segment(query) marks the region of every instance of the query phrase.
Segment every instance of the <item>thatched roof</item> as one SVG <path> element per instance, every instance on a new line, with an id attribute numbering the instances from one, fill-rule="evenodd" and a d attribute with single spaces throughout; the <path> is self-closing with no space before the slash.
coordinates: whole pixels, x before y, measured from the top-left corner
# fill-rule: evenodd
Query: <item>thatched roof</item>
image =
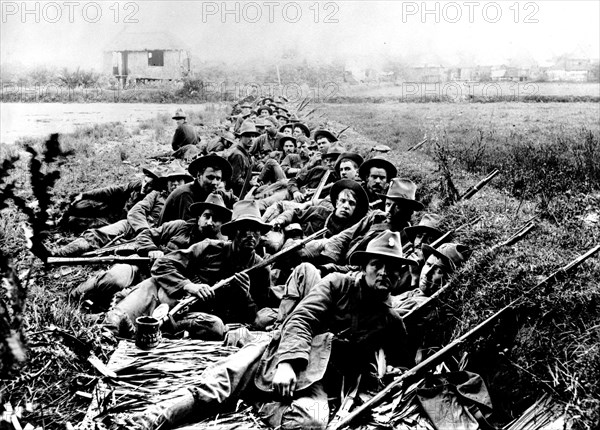
<path id="1" fill-rule="evenodd" d="M 174 35 L 168 32 L 142 32 L 138 33 L 126 32 L 121 32 L 110 42 L 105 46 L 104 51 L 135 51 L 158 50 L 188 50 L 187 45 Z"/>

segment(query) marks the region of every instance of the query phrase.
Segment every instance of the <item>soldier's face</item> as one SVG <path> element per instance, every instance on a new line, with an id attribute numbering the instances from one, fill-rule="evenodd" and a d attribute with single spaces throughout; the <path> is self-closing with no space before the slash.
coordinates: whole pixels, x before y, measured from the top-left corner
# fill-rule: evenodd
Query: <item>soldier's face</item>
<path id="1" fill-rule="evenodd" d="M 200 216 L 198 219 L 198 228 L 202 235 L 206 237 L 214 237 L 220 230 L 223 221 L 217 217 L 215 215 L 211 209 L 206 209 Z"/>
<path id="2" fill-rule="evenodd" d="M 358 170 L 355 164 L 350 160 L 345 160 L 340 163 L 340 177 L 343 179 L 349 179 L 354 180 L 357 178 L 358 174 Z"/>
<path id="3" fill-rule="evenodd" d="M 291 141 L 286 141 L 284 144 L 283 149 L 286 154 L 294 153 L 295 151 L 295 146 L 293 142 Z"/>
<path id="4" fill-rule="evenodd" d="M 233 240 L 236 245 L 237 249 L 243 252 L 250 252 L 254 250 L 258 244 L 260 239 L 261 231 L 259 226 L 252 222 L 245 222 L 241 224 L 236 232 Z"/>
<path id="5" fill-rule="evenodd" d="M 375 193 L 381 194 L 384 192 L 388 182 L 387 179 L 387 173 L 384 169 L 372 167 L 367 178 L 366 184 L 367 188 L 370 192 Z"/>
<path id="6" fill-rule="evenodd" d="M 338 196 L 335 209 L 335 213 L 338 218 L 345 219 L 351 218 L 356 209 L 357 203 L 353 190 L 345 189 L 340 192 Z"/>
<path id="7" fill-rule="evenodd" d="M 211 167 L 207 167 L 203 172 L 198 174 L 198 182 L 202 189 L 210 193 L 211 193 L 217 190 L 221 184 L 222 180 L 222 171 Z"/>
<path id="8" fill-rule="evenodd" d="M 278 120 L 279 125 L 282 126 L 286 124 L 287 124 L 287 119 L 283 117 L 279 117 Z"/>
<path id="9" fill-rule="evenodd" d="M 177 178 L 173 179 L 169 179 L 167 182 L 167 191 L 169 194 L 173 191 L 179 186 L 184 184 L 185 180 L 182 178 Z"/>
<path id="10" fill-rule="evenodd" d="M 438 290 L 443 284 L 446 274 L 442 262 L 438 257 L 431 255 L 425 263 L 420 275 L 419 283 L 419 287 L 426 296 L 430 296 Z"/>
<path id="11" fill-rule="evenodd" d="M 318 150 L 321 151 L 322 151 L 323 148 L 330 143 L 327 138 L 323 137 L 320 137 L 316 142 L 318 146 Z"/>
<path id="12" fill-rule="evenodd" d="M 291 137 L 292 133 L 292 127 L 288 127 L 284 128 L 282 133 L 285 135 L 290 135 Z"/>
<path id="13" fill-rule="evenodd" d="M 323 160 L 324 164 L 329 170 L 333 171 L 335 168 L 336 161 L 336 157 L 330 157 L 332 156 L 328 157 Z"/>
<path id="14" fill-rule="evenodd" d="M 185 119 L 181 118 L 177 119 L 175 121 L 178 126 L 184 123 L 185 121 Z"/>
<path id="15" fill-rule="evenodd" d="M 383 297 L 387 296 L 390 290 L 396 286 L 400 278 L 400 273 L 403 266 L 399 264 L 395 264 L 382 258 L 371 258 L 365 268 L 365 279 L 367 286 Z"/>

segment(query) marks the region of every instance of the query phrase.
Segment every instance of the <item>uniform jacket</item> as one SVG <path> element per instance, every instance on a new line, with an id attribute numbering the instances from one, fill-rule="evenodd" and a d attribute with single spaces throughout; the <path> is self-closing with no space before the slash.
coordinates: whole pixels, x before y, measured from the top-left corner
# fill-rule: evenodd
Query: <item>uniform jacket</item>
<path id="1" fill-rule="evenodd" d="M 288 190 L 292 196 L 294 192 L 300 191 L 300 188 L 306 187 L 304 188 L 314 189 L 318 187 L 322 177 L 328 169 L 327 167 L 320 165 L 321 166 L 316 166 L 306 171 L 300 171 L 297 176 L 289 181 L 288 186 Z M 337 181 L 337 176 L 333 171 L 329 176 L 329 177 L 326 183 L 327 184 Z"/>
<path id="2" fill-rule="evenodd" d="M 184 122 L 178 126 L 173 136 L 172 143 L 172 148 L 174 152 L 181 148 L 187 145 L 196 145 L 199 143 L 197 135 L 193 127 L 189 124 Z"/>
<path id="3" fill-rule="evenodd" d="M 142 179 L 137 179 L 126 184 L 101 188 L 82 193 L 82 198 L 87 199 L 94 200 L 108 204 L 111 212 L 119 212 L 123 210 L 126 212 L 145 196 L 142 189 Z"/>
<path id="4" fill-rule="evenodd" d="M 232 174 L 230 183 L 232 191 L 237 195 L 241 192 L 249 169 L 252 169 L 252 163 L 249 152 L 240 144 L 236 144 L 230 148 L 230 152 L 228 158 L 228 160 L 232 168 Z"/>
<path id="5" fill-rule="evenodd" d="M 194 218 L 188 209 L 193 203 L 205 201 L 209 193 L 202 189 L 196 179 L 193 182 L 181 185 L 174 190 L 167 198 L 159 219 L 158 225 L 162 225 L 166 222 L 179 219 L 186 220 Z M 222 197 L 227 208 L 231 209 L 233 205 L 238 199 L 229 191 L 217 190 Z"/>
<path id="6" fill-rule="evenodd" d="M 155 190 L 146 195 L 144 199 L 135 204 L 129 211 L 127 215 L 127 220 L 136 235 L 137 234 L 142 231 L 156 226 L 161 212 L 164 206 L 166 198 L 165 197 L 164 192 L 157 191 Z"/>
<path id="7" fill-rule="evenodd" d="M 180 299 L 184 295 L 183 287 L 191 283 L 204 283 L 212 286 L 217 282 L 253 266 L 263 260 L 253 252 L 248 261 L 243 262 L 234 252 L 232 242 L 227 241 L 206 240 L 195 244 L 186 249 L 172 252 L 156 260 L 151 270 L 151 274 L 155 282 L 171 297 L 175 299 Z M 200 304 L 197 310 L 210 313 L 221 317 L 225 323 L 232 322 L 252 322 L 256 316 L 257 310 L 269 305 L 268 300 L 270 281 L 270 272 L 267 267 L 250 271 L 250 299 L 234 287 L 225 286 L 217 290 L 215 294 L 215 299 L 210 302 Z"/>
<path id="8" fill-rule="evenodd" d="M 159 250 L 164 252 L 165 254 L 176 250 L 185 249 L 196 243 L 206 239 L 223 240 L 224 238 L 220 233 L 214 237 L 206 237 L 201 235 L 198 229 L 196 220 L 187 220 L 189 221 L 177 220 L 168 222 L 158 227 L 142 231 L 135 239 L 135 248 L 137 253 L 142 256 L 146 256 L 151 251 Z"/>
<path id="9" fill-rule="evenodd" d="M 368 243 L 384 231 L 391 228 L 385 212 L 379 210 L 375 210 L 370 213 L 358 223 L 333 236 L 321 243 L 322 247 L 321 255 L 333 263 L 342 264 L 347 264 L 349 258 L 352 253 L 357 250 L 365 250 Z M 402 241 L 405 242 L 405 236 L 401 235 Z M 400 230 L 410 225 L 401 226 Z"/>
<path id="10" fill-rule="evenodd" d="M 282 326 L 280 336 L 276 335 L 261 360 L 255 380 L 256 386 L 265 391 L 273 391 L 272 381 L 277 365 L 281 362 L 291 362 L 298 376 L 296 390 L 299 391 L 322 379 L 330 363 L 342 374 L 363 371 L 377 349 L 384 348 L 388 362 L 397 363 L 404 359 L 406 333 L 402 319 L 391 307 L 389 297 L 384 300 L 374 298 L 367 287 L 362 274 L 343 274 L 335 273 L 327 276 L 315 285 L 297 306 Z"/>

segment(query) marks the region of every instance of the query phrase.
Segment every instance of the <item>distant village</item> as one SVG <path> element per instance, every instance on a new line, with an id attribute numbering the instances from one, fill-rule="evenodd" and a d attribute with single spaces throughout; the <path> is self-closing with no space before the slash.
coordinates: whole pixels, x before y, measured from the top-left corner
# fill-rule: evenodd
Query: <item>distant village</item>
<path id="1" fill-rule="evenodd" d="M 430 63 L 417 66 L 408 61 L 400 62 L 388 61 L 386 66 L 372 67 L 364 67 L 371 62 L 365 59 L 348 61 L 344 66 L 334 67 L 336 78 L 350 85 L 365 83 L 399 82 L 436 83 L 454 81 L 469 81 L 554 82 L 558 81 L 579 82 L 600 82 L 600 66 L 598 61 L 576 55 L 566 55 L 546 64 L 539 64 L 531 59 L 518 61 L 513 60 L 507 64 L 493 65 L 466 65 L 448 66 Z M 129 76 L 141 81 L 165 80 L 176 80 L 193 73 L 195 69 L 189 47 L 175 36 L 167 32 L 139 33 L 122 32 L 104 49 L 104 63 L 103 72 L 125 82 Z M 297 58 L 288 62 L 288 66 L 293 68 Z M 285 56 L 281 63 L 286 64 Z"/>
<path id="2" fill-rule="evenodd" d="M 555 82 L 559 81 L 578 82 L 600 82 L 600 66 L 598 60 L 592 60 L 588 58 L 574 58 L 564 56 L 551 64 L 541 65 L 535 63 L 527 65 L 506 65 L 482 66 L 478 65 L 449 67 L 442 65 L 403 66 L 394 67 L 395 71 L 385 71 L 372 68 L 362 69 L 358 67 L 346 67 L 344 81 L 350 84 L 355 84 L 373 82 L 403 82 L 436 83 L 455 81 L 480 81 L 484 82 L 497 81 L 522 82 L 530 81 L 535 82 Z"/>

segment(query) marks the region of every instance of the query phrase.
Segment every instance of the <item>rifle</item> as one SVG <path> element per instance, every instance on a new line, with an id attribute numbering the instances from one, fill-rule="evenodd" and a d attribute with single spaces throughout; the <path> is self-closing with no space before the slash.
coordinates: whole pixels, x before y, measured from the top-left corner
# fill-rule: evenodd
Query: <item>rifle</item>
<path id="1" fill-rule="evenodd" d="M 348 425 L 365 412 L 378 405 L 384 400 L 386 396 L 399 386 L 407 379 L 416 376 L 425 370 L 431 365 L 436 363 L 450 352 L 452 352 L 469 339 L 473 338 L 481 331 L 496 321 L 521 300 L 535 290 L 542 287 L 546 287 L 551 283 L 557 280 L 577 267 L 600 250 L 600 244 L 596 246 L 552 274 L 539 283 L 532 287 L 500 310 L 485 320 L 469 331 L 397 378 L 377 394 L 352 412 L 335 426 L 330 430 L 338 430 Z"/>
<path id="2" fill-rule="evenodd" d="M 318 186 L 315 191 L 312 197 L 311 202 L 312 205 L 316 204 L 316 202 L 319 198 L 332 171 L 328 170 L 323 174 L 323 175 Z"/>
<path id="3" fill-rule="evenodd" d="M 239 200 L 243 200 L 246 192 L 247 192 L 252 178 L 252 173 L 254 165 L 251 163 L 246 174 L 245 180 L 242 188 L 238 197 Z"/>
<path id="4" fill-rule="evenodd" d="M 327 230 L 327 228 L 322 228 L 322 229 L 305 238 L 299 242 L 287 248 L 283 249 L 253 266 L 239 273 L 247 273 L 265 267 L 273 263 L 284 255 L 285 255 L 300 248 L 309 242 L 324 234 Z M 182 299 L 165 315 L 160 318 L 154 314 L 153 316 L 161 321 L 167 320 L 191 305 L 198 301 L 198 297 L 190 296 Z M 231 276 L 216 283 L 211 287 L 212 291 L 215 291 L 231 282 L 235 276 Z"/>
<path id="5" fill-rule="evenodd" d="M 463 195 L 458 198 L 458 200 L 466 200 L 470 198 L 475 194 L 488 183 L 497 175 L 501 172 L 497 169 L 494 169 L 490 174 L 475 185 L 469 188 Z"/>
<path id="6" fill-rule="evenodd" d="M 108 245 L 96 250 L 86 252 L 80 256 L 85 257 L 96 257 L 113 254 L 122 255 L 127 255 L 132 254 L 136 252 L 135 245 L 135 239 L 133 239 L 119 244 L 110 246 Z M 127 252 L 127 254 L 124 253 Z"/>
<path id="7" fill-rule="evenodd" d="M 44 264 L 53 266 L 56 265 L 64 265 L 68 266 L 77 265 L 88 265 L 111 264 L 121 263 L 123 264 L 140 265 L 149 264 L 152 260 L 147 257 L 133 257 L 111 256 L 107 256 L 105 257 L 94 257 L 90 258 L 82 257 L 48 257 Z"/>
<path id="8" fill-rule="evenodd" d="M 407 149 L 407 152 L 410 152 L 415 150 L 419 148 L 429 140 L 426 137 L 424 140 L 412 146 Z"/>
<path id="9" fill-rule="evenodd" d="M 336 138 L 338 138 L 339 140 L 339 138 L 344 132 L 350 128 L 350 126 L 348 126 L 346 127 L 339 132 L 337 134 Z"/>

